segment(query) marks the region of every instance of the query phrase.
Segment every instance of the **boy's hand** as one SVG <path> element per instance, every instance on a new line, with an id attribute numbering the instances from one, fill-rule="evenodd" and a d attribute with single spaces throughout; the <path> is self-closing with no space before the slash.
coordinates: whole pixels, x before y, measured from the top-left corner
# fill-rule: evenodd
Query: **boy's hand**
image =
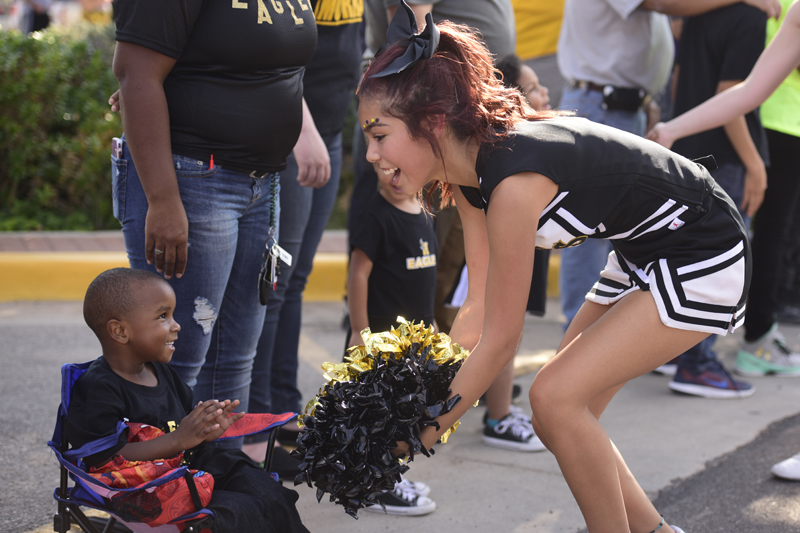
<path id="1" fill-rule="evenodd" d="M 219 404 L 221 411 L 214 419 L 215 428 L 206 435 L 205 442 L 211 442 L 221 437 L 230 426 L 245 416 L 245 412 L 233 413 L 233 410 L 240 404 L 239 400 L 230 401 L 229 399 Z"/>
<path id="2" fill-rule="evenodd" d="M 209 434 L 218 430 L 219 426 L 217 419 L 224 411 L 224 405 L 216 400 L 208 400 L 198 404 L 181 422 L 178 428 L 172 433 L 181 445 L 181 450 L 188 450 L 206 441 Z"/>

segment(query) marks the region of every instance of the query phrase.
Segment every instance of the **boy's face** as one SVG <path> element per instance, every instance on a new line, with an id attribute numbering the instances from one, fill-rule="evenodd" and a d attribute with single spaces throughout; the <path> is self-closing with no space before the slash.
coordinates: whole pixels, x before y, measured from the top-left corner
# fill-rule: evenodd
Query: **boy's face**
<path id="1" fill-rule="evenodd" d="M 406 201 L 415 197 L 417 193 L 407 194 L 395 183 L 397 179 L 394 174 L 390 175 L 385 174 L 377 164 L 374 164 L 375 170 L 378 177 L 379 187 L 390 197 L 393 202 L 399 202 Z"/>
<path id="2" fill-rule="evenodd" d="M 136 292 L 136 308 L 129 317 L 124 320 L 129 341 L 129 346 L 142 363 L 155 361 L 166 363 L 170 361 L 175 349 L 174 344 L 181 326 L 172 318 L 176 302 L 174 292 L 166 282 L 148 282 L 138 284 L 135 288 Z"/>
<path id="3" fill-rule="evenodd" d="M 523 64 L 520 73 L 517 83 L 521 88 L 522 93 L 527 99 L 529 103 L 534 110 L 539 111 L 550 109 L 549 100 L 549 90 L 539 83 L 538 75 L 528 66 Z"/>

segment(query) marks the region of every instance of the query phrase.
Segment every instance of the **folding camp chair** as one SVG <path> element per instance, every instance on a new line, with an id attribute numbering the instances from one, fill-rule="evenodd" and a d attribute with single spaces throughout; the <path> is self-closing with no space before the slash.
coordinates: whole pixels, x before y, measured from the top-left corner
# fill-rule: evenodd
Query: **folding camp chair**
<path id="1" fill-rule="evenodd" d="M 128 427 L 122 421 L 118 425 L 115 434 L 96 440 L 77 449 L 69 449 L 63 430 L 69 408 L 72 388 L 76 380 L 91 365 L 91 361 L 79 364 L 66 364 L 62 366 L 61 404 L 58 409 L 56 426 L 52 439 L 48 444 L 54 452 L 60 465 L 60 483 L 53 493 L 58 503 L 58 510 L 54 517 L 54 532 L 67 533 L 74 521 L 85 533 L 107 533 L 127 531 L 154 533 L 176 533 L 182 530 L 189 533 L 208 531 L 213 523 L 213 511 L 202 507 L 192 476 L 186 466 L 181 466 L 148 483 L 129 489 L 112 488 L 87 473 L 87 469 L 80 459 L 113 446 L 118 442 L 119 434 Z M 162 526 L 154 527 L 142 522 L 125 522 L 116 514 L 111 502 L 112 495 L 124 492 L 145 491 L 181 477 L 185 478 L 196 511 L 179 517 Z M 278 428 L 298 416 L 290 412 L 278 415 L 266 414 L 248 414 L 229 428 L 220 440 L 235 438 L 270 430 L 269 443 L 265 467 L 269 471 L 271 465 L 273 448 Z M 87 517 L 80 507 L 99 509 L 111 515 L 107 521 L 93 517 Z M 70 478 L 74 485 L 68 486 Z"/>

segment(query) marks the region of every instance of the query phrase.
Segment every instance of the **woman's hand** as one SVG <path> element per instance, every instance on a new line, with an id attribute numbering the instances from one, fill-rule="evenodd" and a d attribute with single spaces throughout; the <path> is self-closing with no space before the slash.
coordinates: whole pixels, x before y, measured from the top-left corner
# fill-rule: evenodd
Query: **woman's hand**
<path id="1" fill-rule="evenodd" d="M 188 244 L 188 222 L 181 198 L 174 167 L 170 136 L 169 112 L 163 87 L 164 81 L 171 71 L 176 60 L 140 45 L 124 42 L 117 42 L 112 68 L 121 88 L 117 94 L 117 107 L 125 110 L 122 119 L 127 144 L 148 203 L 148 209 L 145 220 L 145 258 L 149 264 L 155 264 L 157 270 L 164 273 L 165 278 L 181 277 L 186 267 Z M 110 101 L 114 106 L 112 94 Z"/>
<path id="2" fill-rule="evenodd" d="M 397 442 L 397 447 L 392 450 L 391 452 L 394 457 L 399 458 L 405 456 L 408 452 L 408 444 L 405 442 Z"/>
<path id="3" fill-rule="evenodd" d="M 145 256 L 148 264 L 155 264 L 156 270 L 160 273 L 164 272 L 164 276 L 167 280 L 174 275 L 179 278 L 183 275 L 186 267 L 188 251 L 188 220 L 181 199 L 177 197 L 167 199 L 161 202 L 153 202 L 149 204 L 145 222 Z"/>
<path id="4" fill-rule="evenodd" d="M 299 137 L 293 151 L 298 167 L 297 181 L 301 186 L 315 188 L 319 188 L 325 185 L 331 177 L 330 159 L 327 147 L 316 128 L 312 117 L 304 99 L 303 104 L 303 126 Z"/>
<path id="5" fill-rule="evenodd" d="M 111 107 L 111 112 L 121 112 L 121 106 L 119 102 L 119 89 L 117 89 L 109 98 L 108 102 Z"/>
<path id="6" fill-rule="evenodd" d="M 179 279 L 185 271 L 188 249 L 188 222 L 182 202 L 177 198 L 167 202 L 154 202 L 149 206 L 145 224 L 145 254 L 148 264 L 155 262 L 156 268 L 159 273 L 164 272 L 166 280 L 175 274 Z M 119 89 L 109 97 L 109 104 L 112 112 L 121 112 L 120 93 Z"/>

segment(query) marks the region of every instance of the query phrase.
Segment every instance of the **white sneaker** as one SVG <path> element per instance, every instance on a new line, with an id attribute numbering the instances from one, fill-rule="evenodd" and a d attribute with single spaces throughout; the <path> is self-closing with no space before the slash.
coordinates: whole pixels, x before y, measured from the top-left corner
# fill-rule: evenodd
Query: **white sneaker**
<path id="1" fill-rule="evenodd" d="M 771 473 L 775 476 L 779 478 L 790 480 L 800 481 L 800 452 L 798 454 L 774 465 L 771 469 Z"/>
<path id="2" fill-rule="evenodd" d="M 669 376 L 673 376 L 677 373 L 679 357 L 676 357 L 671 360 L 663 365 L 660 366 L 653 370 L 653 372 L 663 375 Z"/>
<path id="3" fill-rule="evenodd" d="M 514 417 L 521 423 L 529 427 L 530 427 L 531 431 L 535 431 L 533 429 L 531 417 L 527 415 L 527 414 L 523 409 L 512 404 L 509 406 L 509 410 L 510 416 Z"/>
<path id="4" fill-rule="evenodd" d="M 421 496 L 427 496 L 431 493 L 431 488 L 426 483 L 419 481 L 412 481 L 404 479 L 396 485 L 395 489 L 401 487 L 407 491 L 412 491 Z"/>
<path id="5" fill-rule="evenodd" d="M 682 529 L 676 526 L 672 525 L 670 527 L 672 528 L 675 533 L 685 533 Z"/>
<path id="6" fill-rule="evenodd" d="M 666 364 L 662 365 L 653 370 L 653 372 L 661 375 L 670 376 L 674 376 L 677 372 L 677 364 L 666 363 Z"/>

